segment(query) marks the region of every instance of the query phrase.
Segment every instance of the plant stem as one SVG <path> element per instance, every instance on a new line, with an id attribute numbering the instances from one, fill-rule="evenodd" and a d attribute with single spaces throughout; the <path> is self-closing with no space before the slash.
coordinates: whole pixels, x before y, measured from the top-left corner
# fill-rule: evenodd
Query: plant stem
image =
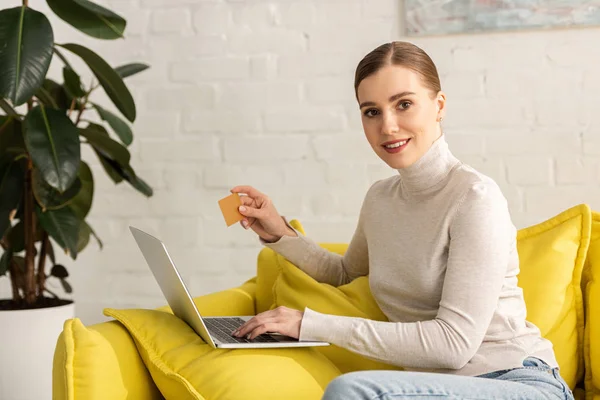
<path id="1" fill-rule="evenodd" d="M 64 55 L 58 50 L 56 46 L 54 46 L 53 49 L 54 52 L 68 68 L 73 69 L 68 61 Z"/>
<path id="2" fill-rule="evenodd" d="M 1 109 L 9 116 L 11 116 L 15 118 L 20 119 L 20 115 L 14 109 L 7 101 L 0 97 L 0 109 Z"/>
<path id="3" fill-rule="evenodd" d="M 18 274 L 18 266 L 15 261 L 11 259 L 9 262 L 9 270 L 10 274 L 12 291 L 13 295 L 13 299 L 15 302 L 19 302 L 22 298 L 19 292 L 19 282 L 20 280 Z"/>
<path id="4" fill-rule="evenodd" d="M 28 7 L 28 0 L 23 0 L 23 5 L 26 7 Z"/>
<path id="5" fill-rule="evenodd" d="M 75 108 L 76 100 L 77 99 L 73 98 L 69 109 L 67 115 L 69 117 L 70 117 L 72 112 L 73 112 L 74 108 Z"/>
<path id="6" fill-rule="evenodd" d="M 83 112 L 85 111 L 88 100 L 89 95 L 90 95 L 94 88 L 91 88 L 86 94 L 80 107 L 79 112 L 75 124 L 76 127 L 78 125 L 81 119 Z"/>
<path id="7" fill-rule="evenodd" d="M 38 297 L 43 297 L 43 293 L 45 289 L 45 282 L 46 278 L 45 271 L 45 265 L 47 252 L 49 241 L 48 233 L 44 230 L 42 241 L 40 253 L 38 262 L 37 279 L 37 293 Z"/>
<path id="8" fill-rule="evenodd" d="M 25 180 L 24 191 L 24 218 L 25 260 L 25 274 L 22 288 L 24 292 L 24 297 L 27 304 L 32 304 L 36 301 L 35 274 L 35 257 L 34 253 L 35 249 L 35 217 L 34 202 L 32 184 L 32 178 L 33 164 L 31 158 L 28 158 Z M 32 107 L 32 101 L 30 98 L 27 102 L 28 113 Z"/>
<path id="9" fill-rule="evenodd" d="M 2 134 L 2 133 L 10 123 L 11 122 L 12 122 L 13 117 L 11 116 L 9 116 L 5 122 L 5 123 L 0 126 L 0 134 Z"/>
<path id="10" fill-rule="evenodd" d="M 34 255 L 35 229 L 34 210 L 32 186 L 32 175 L 33 165 L 30 157 L 27 162 L 27 167 L 25 183 L 24 204 L 25 202 L 24 213 L 25 237 L 25 273 L 24 292 L 26 304 L 33 304 L 36 298 L 35 275 L 35 262 Z"/>

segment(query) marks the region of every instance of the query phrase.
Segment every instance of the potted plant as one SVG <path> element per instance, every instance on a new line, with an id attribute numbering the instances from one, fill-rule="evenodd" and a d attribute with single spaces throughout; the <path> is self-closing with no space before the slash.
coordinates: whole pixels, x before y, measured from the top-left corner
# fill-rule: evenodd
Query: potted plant
<path id="1" fill-rule="evenodd" d="M 91 146 L 104 170 L 115 183 L 126 181 L 145 196 L 152 196 L 152 189 L 132 170 L 128 148 L 134 137 L 126 120 L 132 123 L 136 117 L 135 103 L 123 79 L 148 68 L 146 64 L 134 63 L 114 68 L 89 48 L 73 43 L 55 43 L 51 24 L 45 15 L 29 7 L 28 0 L 0 11 L 0 242 L 1 248 L 0 275 L 9 277 L 13 298 L 0 300 L 0 344 L 3 356 L 0 360 L 0 399 L 33 399 L 50 398 L 52 358 L 56 341 L 65 320 L 74 316 L 73 301 L 61 299 L 46 286 L 47 279 L 58 279 L 67 293 L 71 293 L 67 269 L 56 262 L 54 244 L 74 260 L 94 236 L 101 249 L 102 243 L 86 220 L 92 205 L 94 190 L 94 179 L 89 165 L 81 159 L 81 146 Z M 86 0 L 46 0 L 49 7 L 58 17 L 84 33 L 98 39 L 111 40 L 123 37 L 127 21 L 114 12 Z M 82 84 L 79 74 L 69 62 L 67 55 L 81 58 L 95 77 L 88 87 Z M 96 90 L 104 90 L 118 111 L 125 118 L 91 101 Z M 46 77 L 52 57 L 57 57 L 63 65 L 61 83 Z M 97 115 L 98 124 L 85 117 Z"/>

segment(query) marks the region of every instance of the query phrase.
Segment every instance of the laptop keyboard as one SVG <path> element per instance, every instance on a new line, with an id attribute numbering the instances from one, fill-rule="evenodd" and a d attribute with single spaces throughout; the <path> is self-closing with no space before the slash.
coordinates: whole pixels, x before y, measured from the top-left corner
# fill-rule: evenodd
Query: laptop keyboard
<path id="1" fill-rule="evenodd" d="M 236 337 L 232 336 L 232 332 L 243 325 L 245 322 L 243 319 L 234 317 L 228 317 L 224 318 L 204 318 L 203 321 L 206 325 L 211 335 L 213 336 L 223 343 L 259 343 L 280 342 L 268 334 L 262 334 L 251 340 L 249 340 L 244 337 Z"/>

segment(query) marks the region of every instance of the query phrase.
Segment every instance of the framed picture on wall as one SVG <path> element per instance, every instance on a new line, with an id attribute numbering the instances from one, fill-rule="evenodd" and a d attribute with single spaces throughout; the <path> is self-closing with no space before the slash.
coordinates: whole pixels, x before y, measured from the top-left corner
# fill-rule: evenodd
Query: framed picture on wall
<path id="1" fill-rule="evenodd" d="M 527 29 L 544 29 L 556 27 L 593 26 L 600 26 L 600 0 L 404 0 L 404 6 L 406 36 L 419 36 L 492 31 L 503 31 Z"/>

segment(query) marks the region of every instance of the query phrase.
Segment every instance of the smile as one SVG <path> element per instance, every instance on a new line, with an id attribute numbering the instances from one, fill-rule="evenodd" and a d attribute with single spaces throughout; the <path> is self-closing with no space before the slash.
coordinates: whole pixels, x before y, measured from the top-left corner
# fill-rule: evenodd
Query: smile
<path id="1" fill-rule="evenodd" d="M 391 143 L 389 143 L 382 145 L 384 148 L 388 153 L 397 153 L 403 150 L 407 145 L 410 141 L 412 139 L 406 139 L 398 141 Z"/>

